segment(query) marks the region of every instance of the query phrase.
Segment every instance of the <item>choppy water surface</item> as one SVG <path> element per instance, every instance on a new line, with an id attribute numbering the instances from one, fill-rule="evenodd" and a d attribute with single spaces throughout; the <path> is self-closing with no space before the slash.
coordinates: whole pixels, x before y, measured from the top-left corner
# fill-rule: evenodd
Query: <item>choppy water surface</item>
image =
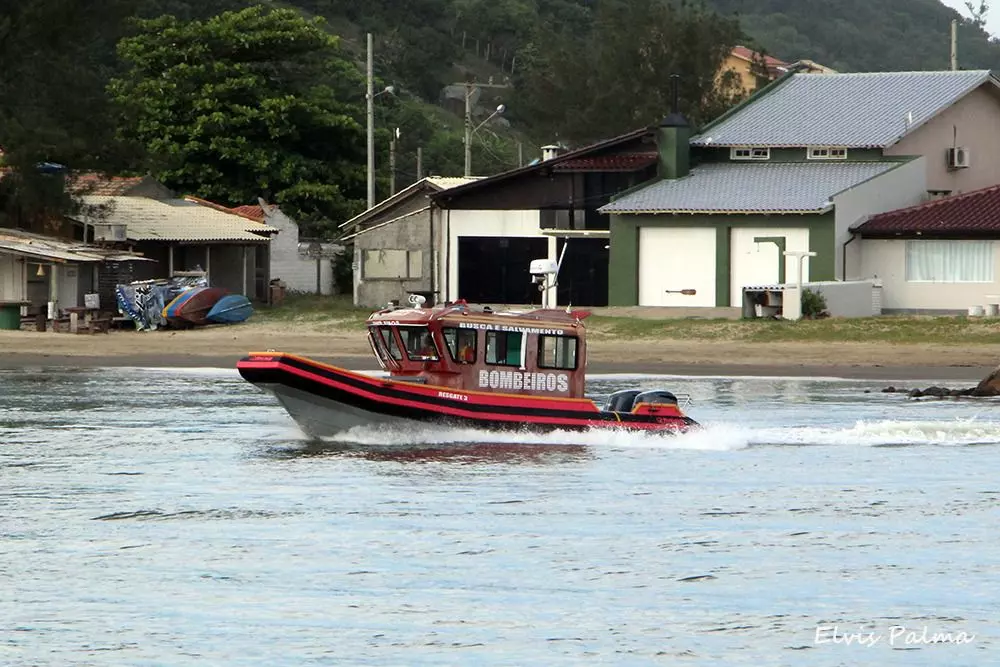
<path id="1" fill-rule="evenodd" d="M 441 433 L 357 432 L 337 443 L 307 443 L 273 400 L 227 371 L 30 369 L 0 373 L 0 665 L 577 665 L 581 664 L 846 665 L 984 665 L 996 662 L 1000 556 L 995 537 L 1000 501 L 1000 404 L 968 401 L 917 402 L 877 392 L 884 383 L 797 379 L 597 378 L 589 384 L 595 398 L 638 382 L 692 394 L 691 412 L 708 430 L 679 437 L 599 433 L 499 437 L 470 431 Z"/>

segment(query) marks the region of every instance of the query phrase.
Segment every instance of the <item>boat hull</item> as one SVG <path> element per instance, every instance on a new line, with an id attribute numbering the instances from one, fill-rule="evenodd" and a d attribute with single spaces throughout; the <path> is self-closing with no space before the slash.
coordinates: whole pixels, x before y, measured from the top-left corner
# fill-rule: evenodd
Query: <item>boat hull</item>
<path id="1" fill-rule="evenodd" d="M 172 317 L 169 321 L 188 326 L 200 326 L 207 323 L 207 315 L 219 300 L 229 293 L 224 288 L 203 287 L 194 289 L 189 298 L 178 305 L 172 312 Z"/>
<path id="2" fill-rule="evenodd" d="M 481 429 L 543 432 L 555 430 L 619 429 L 672 432 L 682 432 L 698 425 L 674 408 L 658 414 L 632 414 L 600 411 L 592 401 L 464 391 L 367 376 L 324 364 L 302 357 L 277 353 L 257 353 L 241 360 L 236 366 L 244 379 L 273 394 L 307 435 L 318 438 L 329 437 L 358 426 L 404 425 L 418 424 L 466 427 Z"/>
<path id="3" fill-rule="evenodd" d="M 243 295 L 231 295 L 222 296 L 208 312 L 206 316 L 206 320 L 211 323 L 222 324 L 231 324 L 245 322 L 253 313 L 253 308 L 249 299 Z"/>

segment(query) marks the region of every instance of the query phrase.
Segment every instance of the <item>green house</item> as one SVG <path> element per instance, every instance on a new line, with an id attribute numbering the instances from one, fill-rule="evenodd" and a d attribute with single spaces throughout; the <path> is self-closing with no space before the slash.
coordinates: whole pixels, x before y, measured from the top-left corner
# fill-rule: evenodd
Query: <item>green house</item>
<path id="1" fill-rule="evenodd" d="M 599 211 L 610 215 L 609 300 L 610 305 L 677 306 L 741 306 L 743 287 L 795 281 L 799 259 L 785 256 L 783 251 L 812 251 L 817 255 L 802 262 L 803 280 L 842 280 L 862 277 L 852 227 L 875 214 L 919 203 L 935 193 L 954 193 L 1000 181 L 1000 162 L 963 163 L 955 151 L 959 141 L 976 142 L 987 130 L 977 125 L 984 109 L 1000 119 L 1000 86 L 988 71 L 785 75 L 695 134 L 681 115 L 672 112 L 656 129 L 659 162 L 658 177 L 621 194 Z M 677 292 L 694 289 L 694 296 Z"/>

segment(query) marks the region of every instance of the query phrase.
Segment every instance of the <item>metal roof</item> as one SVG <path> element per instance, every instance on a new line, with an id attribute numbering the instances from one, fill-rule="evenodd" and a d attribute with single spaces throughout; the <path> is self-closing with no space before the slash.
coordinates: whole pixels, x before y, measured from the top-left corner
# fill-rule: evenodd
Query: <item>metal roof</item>
<path id="1" fill-rule="evenodd" d="M 426 178 L 427 182 L 440 190 L 448 189 L 469 183 L 480 179 L 482 177 L 453 177 L 431 176 Z"/>
<path id="2" fill-rule="evenodd" d="M 852 73 L 817 76 L 801 73 L 790 75 L 765 88 L 729 113 L 712 122 L 690 141 L 694 146 L 807 146 L 886 147 L 929 120 L 986 81 L 995 81 L 988 70 L 959 71 Z"/>
<path id="3" fill-rule="evenodd" d="M 914 206 L 878 214 L 852 229 L 864 237 L 872 238 L 915 237 L 979 236 L 993 238 L 1000 238 L 1000 185 L 994 185 L 982 189 L 930 201 Z"/>
<path id="4" fill-rule="evenodd" d="M 340 224 L 338 228 L 342 229 L 362 223 L 371 217 L 410 197 L 415 193 L 421 191 L 425 186 L 429 186 L 435 192 L 440 192 L 471 183 L 479 180 L 483 177 L 452 177 L 428 176 L 417 181 L 393 195 L 377 203 L 369 209 Z"/>
<path id="5" fill-rule="evenodd" d="M 99 223 L 126 224 L 126 236 L 129 241 L 234 242 L 267 242 L 271 233 L 278 232 L 277 228 L 234 214 L 182 199 L 159 200 L 143 197 L 130 197 L 84 196 L 82 200 L 85 205 L 104 207 L 104 213 L 99 216 L 76 215 L 73 219 L 91 224 Z"/>
<path id="6" fill-rule="evenodd" d="M 146 260 L 143 256 L 118 250 L 87 245 L 77 241 L 65 240 L 14 229 L 0 229 L 0 253 L 14 254 L 32 259 L 71 263 L 92 262 Z"/>
<path id="7" fill-rule="evenodd" d="M 826 163 L 804 162 L 750 164 L 724 162 L 704 164 L 696 168 L 685 178 L 661 180 L 624 195 L 598 210 L 602 213 L 635 214 L 650 213 L 803 213 L 821 211 L 831 206 L 831 197 L 847 189 L 897 167 L 900 162 L 860 162 Z"/>

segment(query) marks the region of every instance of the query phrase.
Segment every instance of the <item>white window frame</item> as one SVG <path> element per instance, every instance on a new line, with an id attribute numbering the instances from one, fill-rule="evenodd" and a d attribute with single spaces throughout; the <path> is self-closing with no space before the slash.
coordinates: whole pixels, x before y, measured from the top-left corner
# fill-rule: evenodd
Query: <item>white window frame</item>
<path id="1" fill-rule="evenodd" d="M 807 159 L 812 160 L 847 160 L 847 148 L 835 146 L 811 146 L 807 148 Z"/>
<path id="2" fill-rule="evenodd" d="M 732 146 L 730 153 L 730 160 L 770 160 L 770 147 L 741 146 Z"/>
<path id="3" fill-rule="evenodd" d="M 907 283 L 967 284 L 992 284 L 995 280 L 995 246 L 993 241 L 916 239 L 905 241 L 904 258 L 904 275 Z"/>

